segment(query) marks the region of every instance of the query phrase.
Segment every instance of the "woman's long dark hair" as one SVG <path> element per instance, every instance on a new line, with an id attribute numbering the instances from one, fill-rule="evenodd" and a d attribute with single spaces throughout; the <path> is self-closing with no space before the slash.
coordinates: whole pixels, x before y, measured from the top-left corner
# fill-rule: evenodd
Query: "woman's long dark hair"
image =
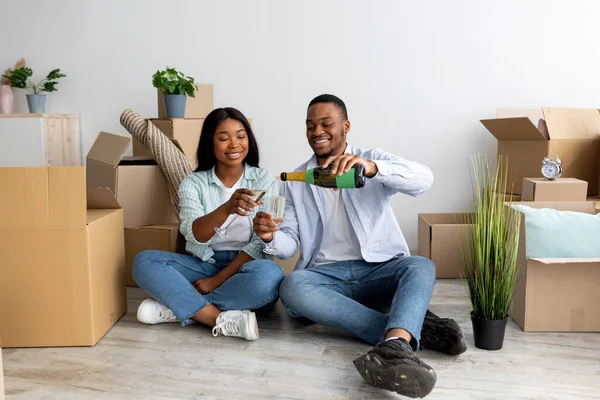
<path id="1" fill-rule="evenodd" d="M 225 120 L 229 118 L 234 119 L 242 123 L 247 134 L 249 146 L 247 155 L 243 162 L 254 167 L 259 167 L 259 149 L 252 129 L 246 117 L 238 110 L 230 106 L 225 108 L 218 108 L 209 113 L 203 124 L 197 152 L 197 160 L 198 166 L 194 172 L 211 170 L 216 165 L 217 161 L 214 151 L 214 146 L 213 141 L 215 132 L 218 125 Z"/>

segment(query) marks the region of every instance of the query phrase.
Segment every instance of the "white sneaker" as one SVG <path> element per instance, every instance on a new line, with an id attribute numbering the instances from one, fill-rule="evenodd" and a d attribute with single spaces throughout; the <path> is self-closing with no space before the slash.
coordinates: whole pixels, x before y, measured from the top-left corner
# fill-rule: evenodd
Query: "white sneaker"
<path id="1" fill-rule="evenodd" d="M 137 318 L 140 322 L 148 324 L 153 324 L 173 322 L 178 322 L 177 318 L 170 309 L 164 306 L 153 299 L 149 298 L 141 303 L 137 311 Z"/>
<path id="2" fill-rule="evenodd" d="M 259 337 L 258 327 L 255 313 L 247 310 L 242 311 L 238 310 L 220 312 L 215 325 L 212 331 L 214 337 L 220 336 L 218 335 L 240 337 L 249 340 L 257 340 Z"/>

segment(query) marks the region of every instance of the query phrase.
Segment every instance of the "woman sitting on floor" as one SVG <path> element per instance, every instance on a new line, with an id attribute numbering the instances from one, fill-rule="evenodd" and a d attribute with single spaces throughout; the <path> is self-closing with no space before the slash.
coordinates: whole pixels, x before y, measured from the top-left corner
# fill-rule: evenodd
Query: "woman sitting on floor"
<path id="1" fill-rule="evenodd" d="M 138 308 L 137 319 L 148 324 L 179 321 L 183 326 L 197 322 L 213 327 L 213 335 L 236 336 L 251 340 L 259 339 L 258 327 L 254 310 L 272 307 L 278 299 L 278 288 L 284 276 L 282 269 L 264 253 L 262 241 L 253 233 L 252 222 L 255 206 L 253 189 L 266 191 L 265 196 L 277 195 L 277 182 L 267 170 L 259 168 L 259 151 L 253 132 L 245 116 L 235 108 L 220 108 L 212 111 L 206 118 L 203 125 L 197 153 L 198 168 L 183 180 L 179 188 L 181 233 L 185 236 L 187 255 L 149 249 L 138 254 L 133 262 L 133 277 L 136 283 L 153 297 L 144 300 Z"/>

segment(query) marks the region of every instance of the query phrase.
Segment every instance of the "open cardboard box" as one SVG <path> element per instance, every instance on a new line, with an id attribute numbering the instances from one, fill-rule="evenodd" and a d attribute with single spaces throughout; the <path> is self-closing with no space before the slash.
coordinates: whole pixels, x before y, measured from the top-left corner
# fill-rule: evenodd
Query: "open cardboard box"
<path id="1" fill-rule="evenodd" d="M 588 195 L 600 195 L 600 172 L 598 166 L 600 158 L 600 113 L 598 109 L 578 109 L 545 107 L 540 110 L 506 110 L 502 109 L 498 110 L 496 119 L 481 120 L 482 124 L 498 139 L 498 155 L 508 155 L 508 175 L 514 179 L 513 193 L 522 194 L 522 180 L 527 177 L 541 177 L 542 160 L 550 154 L 557 154 L 562 161 L 563 177 L 577 178 L 588 182 Z M 539 122 L 539 128 L 531 121 Z"/>
<path id="2" fill-rule="evenodd" d="M 418 255 L 431 259 L 436 266 L 436 278 L 464 278 L 464 266 L 461 242 L 466 236 L 471 225 L 464 223 L 468 214 L 460 213 L 422 213 L 418 215 Z"/>
<path id="3" fill-rule="evenodd" d="M 524 331 L 600 332 L 600 259 L 578 258 L 561 259 L 547 258 L 526 258 L 526 226 L 525 215 L 522 213 L 522 219 L 519 244 L 518 266 L 519 268 L 510 316 Z M 520 202 L 515 204 L 521 204 L 537 208 L 550 208 L 566 211 L 575 211 L 594 214 L 594 204 L 590 202 Z"/>
<path id="4" fill-rule="evenodd" d="M 587 200 L 595 203 L 595 212 L 596 214 L 600 213 L 600 196 L 595 196 L 597 197 L 588 197 Z"/>
<path id="5" fill-rule="evenodd" d="M 0 201 L 0 252 L 2 259 L 0 266 L 0 334 L 4 347 L 89 346 L 96 344 L 126 311 L 125 272 L 125 259 L 122 209 L 108 188 L 89 189 L 86 196 L 85 167 L 33 167 L 29 168 L 0 168 L 0 187 L 4 188 Z"/>
<path id="6" fill-rule="evenodd" d="M 137 226 L 178 222 L 177 216 L 169 195 L 167 182 L 162 172 L 154 160 L 150 157 L 127 157 L 123 155 L 131 143 L 130 138 L 104 132 L 100 132 L 86 158 L 86 172 L 88 188 L 107 187 L 113 192 L 123 209 L 125 226 Z"/>

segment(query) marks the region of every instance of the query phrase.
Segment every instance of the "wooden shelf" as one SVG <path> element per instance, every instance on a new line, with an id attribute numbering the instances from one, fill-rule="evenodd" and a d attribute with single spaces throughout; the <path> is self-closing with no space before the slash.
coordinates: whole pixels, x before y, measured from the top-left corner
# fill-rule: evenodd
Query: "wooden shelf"
<path id="1" fill-rule="evenodd" d="M 9 114 L 0 114 L 0 118 L 60 118 L 75 119 L 79 118 L 79 115 L 73 114 L 63 114 L 31 113 L 13 113 Z"/>

